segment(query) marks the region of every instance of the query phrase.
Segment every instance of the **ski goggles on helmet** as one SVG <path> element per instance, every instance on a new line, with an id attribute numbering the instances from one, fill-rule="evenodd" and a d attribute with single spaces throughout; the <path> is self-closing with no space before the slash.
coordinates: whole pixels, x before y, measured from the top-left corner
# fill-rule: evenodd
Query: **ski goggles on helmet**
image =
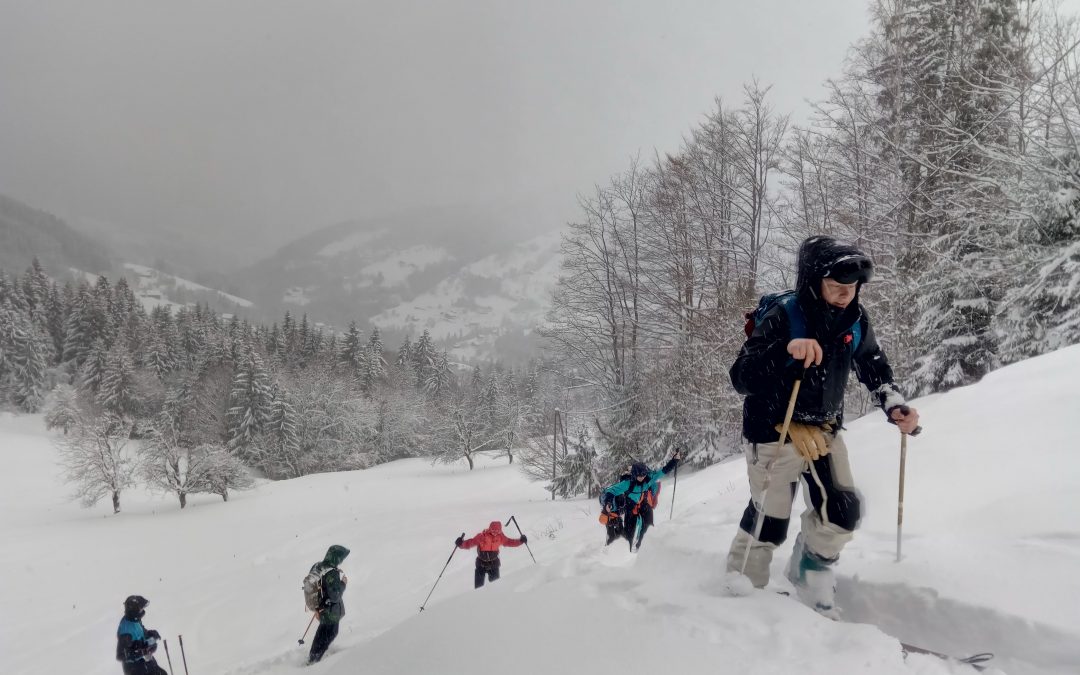
<path id="1" fill-rule="evenodd" d="M 853 254 L 840 257 L 831 263 L 824 271 L 821 277 L 833 280 L 841 284 L 866 283 L 873 277 L 874 269 L 873 263 L 867 256 Z"/>

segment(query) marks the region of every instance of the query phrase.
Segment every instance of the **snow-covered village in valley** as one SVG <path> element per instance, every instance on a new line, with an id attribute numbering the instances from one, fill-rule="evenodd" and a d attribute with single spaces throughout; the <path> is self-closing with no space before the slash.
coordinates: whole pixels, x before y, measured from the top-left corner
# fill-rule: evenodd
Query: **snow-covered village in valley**
<path id="1" fill-rule="evenodd" d="M 623 672 L 683 675 L 1080 674 L 1080 306 L 1080 0 L 882 0 L 449 2 L 0 0 L 0 675 L 570 675 Z"/>

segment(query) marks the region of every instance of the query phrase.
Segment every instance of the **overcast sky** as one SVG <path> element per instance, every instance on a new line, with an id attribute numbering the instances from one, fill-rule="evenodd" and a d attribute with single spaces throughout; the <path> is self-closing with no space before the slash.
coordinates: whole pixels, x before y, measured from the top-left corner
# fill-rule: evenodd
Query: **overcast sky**
<path id="1" fill-rule="evenodd" d="M 685 132 L 711 108 L 716 95 L 736 101 L 742 84 L 754 75 L 772 85 L 776 108 L 805 113 L 804 99 L 818 96 L 822 80 L 838 73 L 847 46 L 867 32 L 867 0 L 705 0 L 680 2 L 593 0 L 456 0 L 447 2 L 291 0 L 0 0 L 0 191 L 76 221 L 95 220 L 145 228 L 183 229 L 215 246 L 250 240 L 241 257 L 262 255 L 293 237 L 329 224 L 413 208 L 449 204 L 474 205 L 499 211 L 509 202 L 530 204 L 527 217 L 514 213 L 508 226 L 551 229 L 575 216 L 575 196 L 627 166 L 630 155 L 677 149 Z"/>

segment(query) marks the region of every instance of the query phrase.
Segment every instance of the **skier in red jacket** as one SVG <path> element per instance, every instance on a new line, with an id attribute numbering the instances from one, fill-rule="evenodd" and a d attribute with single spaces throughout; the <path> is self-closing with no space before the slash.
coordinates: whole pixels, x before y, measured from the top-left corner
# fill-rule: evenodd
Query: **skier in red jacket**
<path id="1" fill-rule="evenodd" d="M 501 546 L 517 547 L 527 542 L 527 538 L 524 534 L 518 539 L 510 539 L 503 533 L 501 523 L 497 521 L 492 521 L 487 528 L 472 538 L 466 539 L 458 537 L 455 542 L 458 547 L 466 549 L 478 548 L 474 580 L 475 588 L 479 588 L 485 584 L 485 577 L 492 582 L 498 580 L 500 575 L 499 570 L 500 565 L 499 550 Z"/>

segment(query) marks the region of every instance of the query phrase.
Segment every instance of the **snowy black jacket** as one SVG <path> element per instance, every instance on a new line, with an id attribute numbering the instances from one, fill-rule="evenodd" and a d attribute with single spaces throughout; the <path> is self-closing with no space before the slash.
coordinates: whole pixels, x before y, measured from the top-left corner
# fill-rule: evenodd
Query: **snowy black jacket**
<path id="1" fill-rule="evenodd" d="M 345 614 L 345 608 L 343 598 L 346 587 L 346 580 L 338 567 L 350 553 L 349 549 L 339 545 L 334 545 L 329 548 L 323 561 L 314 565 L 312 569 L 330 567 L 331 569 L 322 575 L 322 585 L 320 603 L 319 619 L 321 624 L 329 624 L 338 623 Z"/>
<path id="2" fill-rule="evenodd" d="M 869 317 L 857 297 L 844 309 L 832 308 L 820 296 L 821 281 L 836 262 L 864 254 L 829 237 L 815 237 L 805 241 L 799 253 L 797 300 L 806 324 L 806 337 L 816 339 L 823 346 L 822 366 L 811 366 L 805 373 L 793 416 L 794 421 L 810 423 L 836 422 L 838 426 L 843 423 L 844 391 L 852 365 L 859 380 L 871 391 L 877 405 L 886 411 L 906 402 L 894 383 L 892 370 L 876 339 Z M 735 389 L 745 396 L 743 415 L 743 432 L 748 441 L 756 443 L 776 442 L 780 439 L 774 425 L 782 424 L 797 372 L 803 364 L 793 362 L 786 350 L 791 337 L 787 312 L 778 302 L 766 313 L 742 348 L 729 374 Z M 861 337 L 856 348 L 852 336 L 856 321 L 860 324 Z"/>

